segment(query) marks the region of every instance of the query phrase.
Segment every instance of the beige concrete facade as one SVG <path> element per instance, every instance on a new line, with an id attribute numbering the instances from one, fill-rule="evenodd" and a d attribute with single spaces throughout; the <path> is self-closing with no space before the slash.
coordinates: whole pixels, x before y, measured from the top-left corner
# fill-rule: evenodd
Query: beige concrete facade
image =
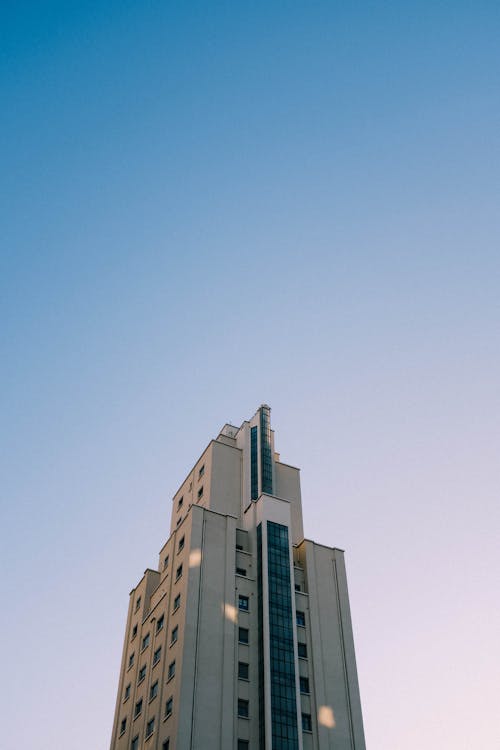
<path id="1" fill-rule="evenodd" d="M 299 469 L 283 464 L 274 450 L 274 436 L 269 423 L 270 407 L 262 406 L 241 428 L 226 424 L 217 438 L 210 442 L 173 498 L 170 535 L 160 552 L 157 570 L 147 569 L 130 597 L 111 744 L 112 750 L 365 750 L 364 737 L 343 552 L 304 539 L 303 533 Z"/>

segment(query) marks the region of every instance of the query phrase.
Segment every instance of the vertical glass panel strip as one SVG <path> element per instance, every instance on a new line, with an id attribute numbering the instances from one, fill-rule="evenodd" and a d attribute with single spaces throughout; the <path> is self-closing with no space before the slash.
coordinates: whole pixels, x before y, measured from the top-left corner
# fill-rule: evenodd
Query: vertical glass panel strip
<path id="1" fill-rule="evenodd" d="M 265 750 L 265 712 L 264 689 L 264 654 L 263 631 L 263 586 L 262 582 L 263 576 L 262 570 L 263 566 L 262 561 L 262 527 L 260 523 L 257 528 L 257 553 L 258 575 L 257 579 L 258 587 L 258 653 L 259 707 L 259 750 Z"/>
<path id="2" fill-rule="evenodd" d="M 260 408 L 261 450 L 262 492 L 272 494 L 273 490 L 272 481 L 272 465 L 270 423 L 270 409 L 266 405 Z"/>
<path id="3" fill-rule="evenodd" d="M 257 426 L 251 427 L 251 499 L 255 501 L 258 497 L 258 447 L 257 443 L 258 439 Z"/>
<path id="4" fill-rule="evenodd" d="M 272 745 L 273 750 L 298 750 L 298 734 L 293 633 L 289 543 L 287 526 L 267 521 L 268 573 L 269 599 L 269 632 L 270 638 Z"/>

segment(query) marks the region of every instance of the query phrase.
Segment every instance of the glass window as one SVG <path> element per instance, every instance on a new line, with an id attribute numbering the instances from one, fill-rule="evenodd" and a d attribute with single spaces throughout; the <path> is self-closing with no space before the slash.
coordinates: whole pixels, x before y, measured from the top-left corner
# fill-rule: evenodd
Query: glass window
<path id="1" fill-rule="evenodd" d="M 143 700 L 141 698 L 135 705 L 134 717 L 137 717 L 142 711 Z"/>
<path id="2" fill-rule="evenodd" d="M 249 676 L 249 667 L 248 663 L 243 662 L 239 661 L 241 662 L 238 662 L 238 678 L 248 680 Z"/>
<path id="3" fill-rule="evenodd" d="M 177 641 L 178 637 L 178 626 L 175 626 L 171 634 L 171 645 L 172 645 Z"/>
<path id="4" fill-rule="evenodd" d="M 134 737 L 131 743 L 131 750 L 138 750 L 139 746 L 139 737 L 137 736 L 135 737 Z"/>
<path id="5" fill-rule="evenodd" d="M 301 611 L 297 610 L 296 613 L 296 622 L 298 626 L 305 627 L 305 613 Z"/>
<path id="6" fill-rule="evenodd" d="M 163 566 L 163 568 L 164 570 L 168 568 L 169 560 L 169 555 L 167 554 L 164 559 Z"/>
<path id="7" fill-rule="evenodd" d="M 161 646 L 159 646 L 155 651 L 153 657 L 153 666 L 157 664 L 159 661 L 161 657 Z"/>
<path id="8" fill-rule="evenodd" d="M 176 573 L 176 580 L 177 580 L 182 576 L 183 568 L 182 564 L 179 566 L 178 567 Z"/>
<path id="9" fill-rule="evenodd" d="M 170 741 L 171 740 L 167 739 L 163 742 L 162 746 L 162 750 L 169 750 L 170 746 Z"/>
<path id="10" fill-rule="evenodd" d="M 126 728 L 127 719 L 125 718 L 121 720 L 120 729 L 120 735 L 124 733 Z"/>
<path id="11" fill-rule="evenodd" d="M 251 500 L 257 500 L 258 496 L 258 447 L 257 443 L 258 439 L 257 432 L 257 425 L 251 428 Z"/>
<path id="12" fill-rule="evenodd" d="M 133 666 L 135 657 L 135 653 L 133 652 L 129 657 L 128 668 L 130 668 Z"/>
<path id="13" fill-rule="evenodd" d="M 247 611 L 249 610 L 249 596 L 239 595 L 238 598 L 238 607 L 240 610 Z"/>
<path id="14" fill-rule="evenodd" d="M 163 615 L 157 620 L 156 627 L 156 631 L 157 633 L 162 630 L 162 629 L 164 625 L 164 615 Z"/>
<path id="15" fill-rule="evenodd" d="M 185 536 L 182 536 L 178 544 L 178 553 L 182 552 L 183 548 L 184 550 L 185 542 Z"/>
<path id="16" fill-rule="evenodd" d="M 138 683 L 142 682 L 143 679 L 144 681 L 146 674 L 146 665 L 144 664 L 139 671 L 138 676 Z"/>
<path id="17" fill-rule="evenodd" d="M 166 704 L 165 713 L 165 718 L 167 718 L 172 714 L 173 708 L 173 697 L 171 697 L 167 700 Z"/>
<path id="18" fill-rule="evenodd" d="M 205 467 L 206 466 L 202 465 L 199 471 L 198 475 L 198 479 L 199 479 L 204 475 L 205 471 Z"/>
<path id="19" fill-rule="evenodd" d="M 309 714 L 302 713 L 302 729 L 305 731 L 312 731 L 312 724 L 311 715 Z"/>
<path id="20" fill-rule="evenodd" d="M 181 497 L 178 501 L 177 506 L 177 510 L 180 510 L 182 508 L 183 504 L 183 497 Z"/>
<path id="21" fill-rule="evenodd" d="M 136 601 L 135 611 L 136 609 L 136 612 L 139 608 L 141 603 L 141 596 L 139 596 Z"/>
<path id="22" fill-rule="evenodd" d="M 310 691 L 309 686 L 309 679 L 306 677 L 300 676 L 300 692 L 302 693 L 309 694 Z"/>
<path id="23" fill-rule="evenodd" d="M 141 650 L 143 650 L 148 647 L 150 640 L 150 634 L 148 633 L 142 638 Z"/>
<path id="24" fill-rule="evenodd" d="M 151 685 L 150 689 L 150 693 L 149 698 L 151 700 L 155 698 L 157 696 L 158 692 L 158 680 L 157 680 Z"/>
<path id="25" fill-rule="evenodd" d="M 132 630 L 132 634 L 131 638 L 134 639 L 136 637 L 138 629 L 138 625 L 136 624 L 135 624 Z"/>
<path id="26" fill-rule="evenodd" d="M 302 658 L 307 658 L 307 645 L 304 643 L 300 643 L 299 641 L 298 646 L 298 656 Z"/>
<path id="27" fill-rule="evenodd" d="M 181 595 L 180 593 L 175 597 L 174 602 L 174 606 L 173 611 L 175 612 L 180 606 L 181 599 Z"/>
<path id="28" fill-rule="evenodd" d="M 238 699 L 238 715 L 239 717 L 248 718 L 249 714 L 249 701 L 244 699 Z"/>
<path id="29" fill-rule="evenodd" d="M 124 701 L 126 701 L 130 696 L 131 686 L 130 682 L 126 687 L 125 689 L 124 696 Z"/>
<path id="30" fill-rule="evenodd" d="M 155 722 L 155 718 L 153 716 L 147 723 L 145 736 L 148 737 L 153 733 L 154 729 Z"/>
<path id="31" fill-rule="evenodd" d="M 249 750 L 249 741 L 247 740 L 238 739 L 237 750 Z"/>
<path id="32" fill-rule="evenodd" d="M 203 486 L 201 486 L 198 491 L 197 496 L 199 501 L 203 496 Z"/>
<path id="33" fill-rule="evenodd" d="M 240 567 L 236 567 L 236 572 L 238 575 L 245 576 L 247 575 L 247 573 L 246 569 Z"/>
<path id="34" fill-rule="evenodd" d="M 238 632 L 238 639 L 240 643 L 247 644 L 249 643 L 249 631 L 247 628 L 239 627 Z"/>
<path id="35" fill-rule="evenodd" d="M 168 670 L 168 678 L 169 680 L 173 678 L 175 674 L 175 668 L 176 664 L 174 659 L 169 665 Z"/>

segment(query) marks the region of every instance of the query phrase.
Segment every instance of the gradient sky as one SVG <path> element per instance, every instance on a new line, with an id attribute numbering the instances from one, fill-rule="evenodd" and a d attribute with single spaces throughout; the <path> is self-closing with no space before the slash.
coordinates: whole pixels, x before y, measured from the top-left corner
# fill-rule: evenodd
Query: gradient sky
<path id="1" fill-rule="evenodd" d="M 277 449 L 285 461 L 301 467 L 306 536 L 345 549 L 366 737 L 368 750 L 492 750 L 499 747 L 500 641 L 499 569 L 500 327 L 500 7 L 497 2 L 344 3 L 324 2 L 121 2 L 3 2 L 0 10 L 1 180 L 0 338 L 2 631 L 3 657 L 1 749 L 106 750 L 109 745 L 129 593 L 168 536 L 171 497 L 208 442 L 227 420 L 240 425 L 263 401 L 271 404 Z"/>

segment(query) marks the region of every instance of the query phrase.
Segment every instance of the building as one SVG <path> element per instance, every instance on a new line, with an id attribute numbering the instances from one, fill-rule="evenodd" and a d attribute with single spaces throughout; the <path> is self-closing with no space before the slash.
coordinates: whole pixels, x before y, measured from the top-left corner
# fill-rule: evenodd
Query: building
<path id="1" fill-rule="evenodd" d="M 343 552 L 304 539 L 299 470 L 282 462 L 274 449 L 274 433 L 270 425 L 270 408 L 263 404 L 251 420 L 238 427 L 226 424 L 216 439 L 211 441 L 173 498 L 170 535 L 160 552 L 158 570 L 147 569 L 139 584 L 131 590 L 111 745 L 113 750 L 365 750 L 364 736 Z"/>

